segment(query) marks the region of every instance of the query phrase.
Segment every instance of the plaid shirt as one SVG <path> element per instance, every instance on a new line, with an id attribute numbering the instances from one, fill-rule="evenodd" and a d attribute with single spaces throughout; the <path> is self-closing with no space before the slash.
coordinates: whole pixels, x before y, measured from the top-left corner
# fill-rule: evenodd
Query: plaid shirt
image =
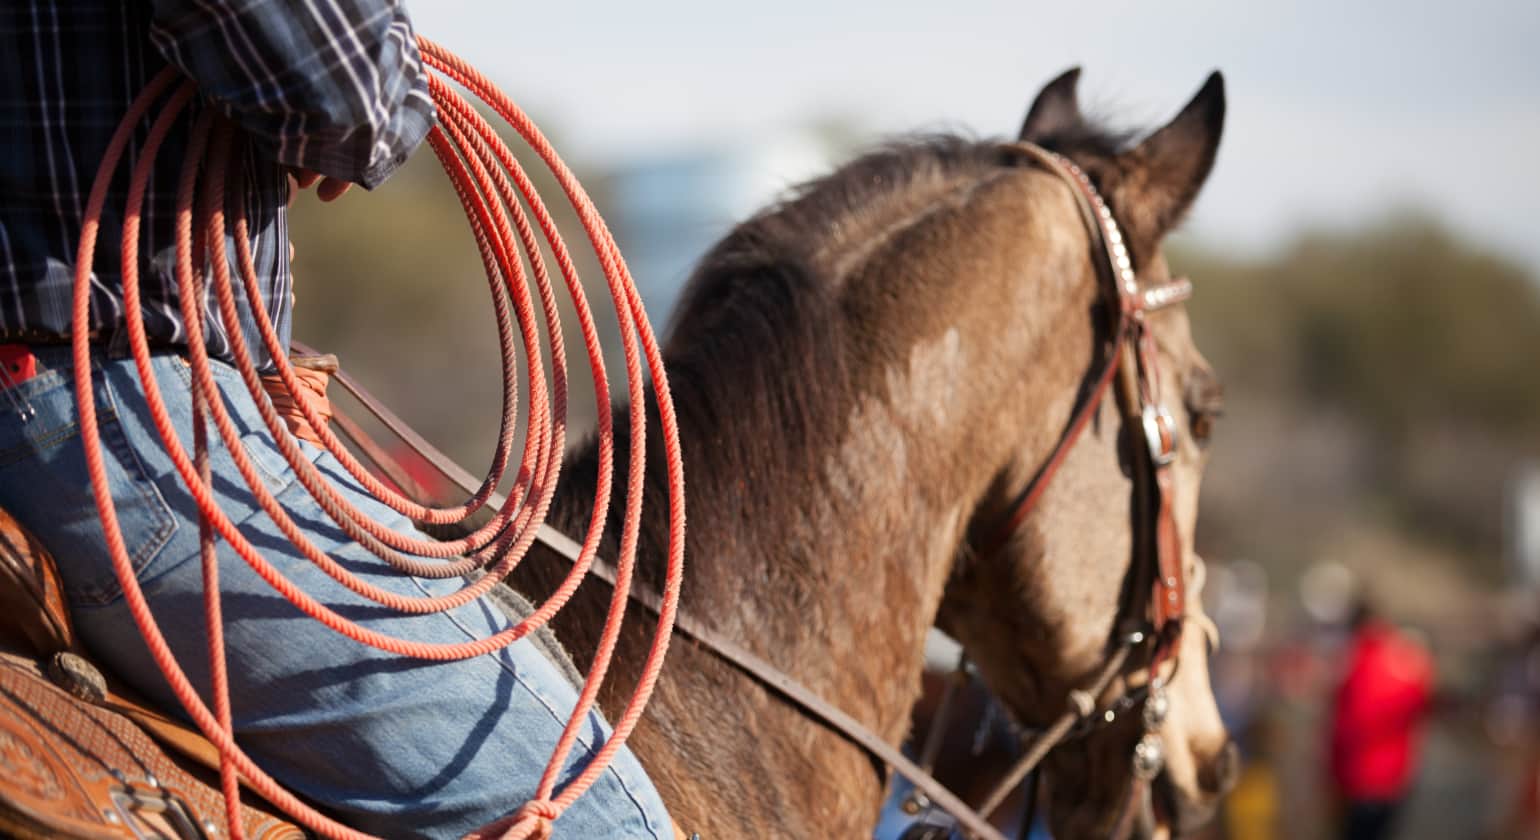
<path id="1" fill-rule="evenodd" d="M 302 167 L 372 188 L 404 161 L 433 124 L 434 111 L 410 22 L 397 0 L 73 0 L 67 3 L 11 0 L 0 4 L 0 341 L 62 341 L 70 332 L 74 260 L 87 194 L 111 135 L 133 98 L 168 62 L 197 82 L 201 95 L 193 108 L 215 107 L 244 130 L 244 199 L 267 310 L 287 341 L 292 303 L 288 259 L 286 166 Z M 176 291 L 173 236 L 174 193 L 192 120 L 183 117 L 160 151 L 146 201 L 141 246 L 141 298 L 146 331 L 158 344 L 186 344 Z M 135 136 L 105 205 L 96 258 L 91 314 L 93 334 L 117 349 L 126 348 L 118 246 L 130 166 L 148 130 L 148 120 Z M 210 301 L 207 342 L 211 355 L 229 359 L 228 338 Z M 248 314 L 242 332 L 258 358 L 266 358 Z"/>

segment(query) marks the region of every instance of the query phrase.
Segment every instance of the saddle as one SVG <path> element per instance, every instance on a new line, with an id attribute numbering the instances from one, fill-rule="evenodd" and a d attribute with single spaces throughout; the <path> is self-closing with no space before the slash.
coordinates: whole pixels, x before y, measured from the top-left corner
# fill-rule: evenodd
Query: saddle
<path id="1" fill-rule="evenodd" d="M 95 665 L 75 638 L 52 557 L 6 512 L 0 509 L 0 835 L 27 838 L 194 838 L 211 840 L 228 837 L 223 798 L 217 785 L 218 752 L 201 734 L 151 708 Z M 247 791 L 241 815 L 245 835 L 256 840 L 293 840 L 305 834 Z"/>

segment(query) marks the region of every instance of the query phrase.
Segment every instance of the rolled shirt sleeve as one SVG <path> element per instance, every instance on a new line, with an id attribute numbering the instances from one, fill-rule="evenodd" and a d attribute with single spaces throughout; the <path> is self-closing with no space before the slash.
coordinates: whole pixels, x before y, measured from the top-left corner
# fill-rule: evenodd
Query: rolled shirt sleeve
<path id="1" fill-rule="evenodd" d="M 403 6 L 396 0 L 153 0 L 152 40 L 166 59 L 196 81 L 201 91 L 276 161 L 370 187 L 378 185 L 403 163 L 432 127 L 435 114 L 413 28 Z"/>

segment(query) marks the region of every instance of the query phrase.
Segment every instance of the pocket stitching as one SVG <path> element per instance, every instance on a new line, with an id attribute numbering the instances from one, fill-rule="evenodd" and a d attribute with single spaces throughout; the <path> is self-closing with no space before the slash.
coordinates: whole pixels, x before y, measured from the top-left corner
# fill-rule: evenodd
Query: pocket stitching
<path id="1" fill-rule="evenodd" d="M 143 462 L 130 444 L 118 418 L 115 391 L 93 362 L 93 377 L 100 374 L 104 406 L 99 409 L 102 417 L 114 422 L 99 424 L 99 436 L 104 446 L 111 450 L 122 466 L 134 494 L 153 511 L 156 528 L 130 556 L 130 565 L 137 578 L 168 545 L 178 526 L 170 506 L 150 475 Z M 121 582 L 114 575 L 102 586 L 93 585 L 73 589 L 69 599 L 74 603 L 96 606 L 112 603 L 123 595 Z M 78 422 L 73 425 L 78 434 Z"/>
<path id="2" fill-rule="evenodd" d="M 78 411 L 76 418 L 40 436 L 25 435 L 23 440 L 18 444 L 0 451 L 0 467 L 13 464 L 32 456 L 52 450 L 79 433 Z M 60 371 L 49 369 L 12 390 L 21 400 L 46 394 L 55 387 L 69 387 L 73 396 L 73 382 L 65 379 Z M 114 402 L 98 408 L 99 427 L 118 418 Z M 93 361 L 93 378 L 100 370 Z"/>
<path id="3" fill-rule="evenodd" d="M 157 529 L 153 533 L 129 559 L 136 576 L 143 571 L 166 546 L 177 529 L 177 523 L 171 512 L 169 504 L 149 474 L 141 459 L 129 444 L 119 424 L 114 423 L 112 427 L 118 431 L 116 435 L 103 435 L 103 440 L 121 460 L 131 462 L 134 468 L 132 477 L 135 490 L 139 497 L 156 512 Z M 121 586 L 114 586 L 115 589 L 121 590 Z"/>

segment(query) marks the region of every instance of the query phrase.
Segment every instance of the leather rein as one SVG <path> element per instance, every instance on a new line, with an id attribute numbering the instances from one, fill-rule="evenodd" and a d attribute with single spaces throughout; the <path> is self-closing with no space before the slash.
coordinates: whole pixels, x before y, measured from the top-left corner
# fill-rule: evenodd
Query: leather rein
<path id="1" fill-rule="evenodd" d="M 1012 143 L 1004 148 L 1030 158 L 1071 185 L 1098 256 L 1093 258 L 1114 320 L 1111 347 L 1089 397 L 1077 408 L 1062 438 L 982 554 L 1000 552 L 1025 521 L 1115 382 L 1125 422 L 1140 430 L 1144 444 L 1135 473 L 1133 593 L 1148 592 L 1147 618 L 1120 624 L 1105 661 L 1085 687 L 1069 692 L 1064 713 L 1032 737 L 1023 756 L 977 809 L 968 805 L 902 752 L 846 712 L 818 696 L 788 674 L 680 610 L 675 627 L 863 749 L 879 765 L 892 768 L 912 783 L 918 796 L 951 816 L 970 837 L 1006 840 L 986 819 L 1054 747 L 1099 722 L 1112 720 L 1116 711 L 1143 702 L 1145 734 L 1133 754 L 1134 778 L 1147 782 L 1160 772 L 1162 751 L 1156 732 L 1168 708 L 1157 669 L 1177 656 L 1186 596 L 1180 537 L 1173 518 L 1171 465 L 1177 452 L 1177 429 L 1171 413 L 1161 404 L 1155 341 L 1145 327 L 1145 313 L 1188 299 L 1192 286 L 1184 279 L 1141 290 L 1125 243 L 1112 213 L 1082 170 L 1066 158 L 1029 143 Z M 446 479 L 470 494 L 482 483 L 417 434 L 348 375 L 339 371 L 334 377 L 363 408 Z M 385 474 L 406 489 L 417 485 L 394 458 L 340 412 L 338 428 Z M 1129 693 L 1098 710 L 1098 701 L 1140 647 L 1154 643 L 1146 665 L 1149 678 L 1140 695 Z M 579 544 L 548 525 L 541 525 L 536 539 L 572 563 L 578 560 Z M 655 613 L 662 605 L 658 593 L 634 581 L 629 597 Z M 590 571 L 614 586 L 617 569 L 602 557 L 595 557 Z M 488 504 L 500 509 L 503 497 L 495 493 Z"/>

